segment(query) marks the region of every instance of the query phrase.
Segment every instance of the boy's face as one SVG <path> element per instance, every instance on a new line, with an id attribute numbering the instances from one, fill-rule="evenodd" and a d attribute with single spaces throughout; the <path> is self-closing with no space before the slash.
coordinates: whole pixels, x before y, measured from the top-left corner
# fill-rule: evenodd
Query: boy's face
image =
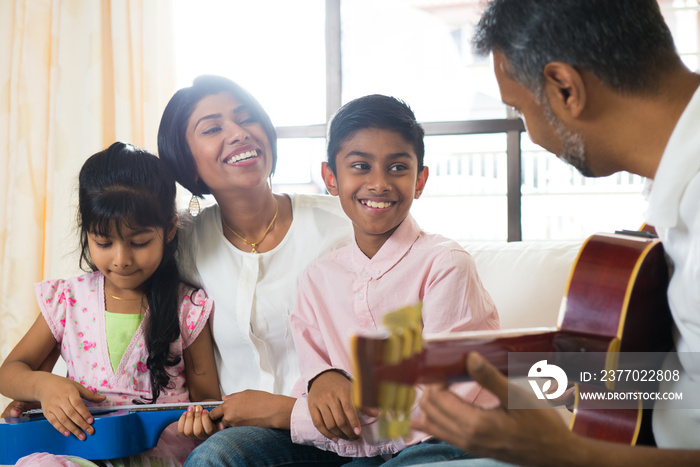
<path id="1" fill-rule="evenodd" d="M 388 130 L 368 128 L 356 132 L 343 142 L 336 156 L 336 175 L 326 163 L 323 168 L 324 180 L 329 193 L 339 197 L 343 209 L 353 223 L 356 241 L 361 249 L 370 257 L 375 253 L 407 216 L 413 200 L 420 197 L 428 176 L 427 167 L 418 174 L 418 159 L 413 147 L 398 133 Z"/>

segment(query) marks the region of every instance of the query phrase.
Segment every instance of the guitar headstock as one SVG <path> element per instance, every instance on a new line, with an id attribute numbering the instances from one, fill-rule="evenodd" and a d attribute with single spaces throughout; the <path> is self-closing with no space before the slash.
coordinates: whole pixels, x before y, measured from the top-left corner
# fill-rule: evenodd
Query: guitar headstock
<path id="1" fill-rule="evenodd" d="M 379 409 L 379 436 L 386 439 L 399 438 L 408 434 L 410 427 L 410 414 L 415 398 L 414 384 L 417 376 L 415 370 L 416 360 L 423 349 L 421 303 L 411 306 L 407 306 L 384 315 L 383 322 L 386 331 L 379 335 L 355 335 L 350 343 L 354 359 L 354 376 L 353 385 L 354 403 L 357 408 L 366 407 Z"/>

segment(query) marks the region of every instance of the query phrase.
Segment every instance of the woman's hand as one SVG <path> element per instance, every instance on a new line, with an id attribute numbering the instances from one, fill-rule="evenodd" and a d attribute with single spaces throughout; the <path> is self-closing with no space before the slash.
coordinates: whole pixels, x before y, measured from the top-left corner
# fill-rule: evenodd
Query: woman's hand
<path id="1" fill-rule="evenodd" d="M 214 421 L 207 410 L 200 406 L 189 406 L 180 418 L 178 422 L 178 433 L 193 439 L 205 439 L 224 428 L 223 424 Z"/>
<path id="2" fill-rule="evenodd" d="M 360 421 L 352 401 L 352 382 L 339 371 L 331 370 L 320 374 L 311 383 L 308 395 L 308 404 L 312 419 L 314 424 L 321 434 L 334 441 L 339 438 L 352 440 L 358 439 L 361 431 Z"/>
<path id="3" fill-rule="evenodd" d="M 83 399 L 97 403 L 105 401 L 105 395 L 98 395 L 76 382 L 66 378 L 46 373 L 46 382 L 41 389 L 39 397 L 43 414 L 53 427 L 66 436 L 71 433 L 81 440 L 86 439 L 85 433 L 90 435 L 94 434 L 93 417 L 84 404 Z"/>
<path id="4" fill-rule="evenodd" d="M 223 427 L 242 426 L 255 426 L 289 430 L 291 414 L 296 399 L 286 396 L 273 394 L 257 390 L 245 390 L 231 395 L 223 396 L 223 403 L 209 411 L 209 417 L 214 420 L 219 420 Z"/>

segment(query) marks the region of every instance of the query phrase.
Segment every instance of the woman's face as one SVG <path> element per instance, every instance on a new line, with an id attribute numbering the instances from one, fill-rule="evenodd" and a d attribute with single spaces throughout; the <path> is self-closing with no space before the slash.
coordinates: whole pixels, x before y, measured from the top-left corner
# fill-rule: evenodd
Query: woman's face
<path id="1" fill-rule="evenodd" d="M 250 188 L 266 182 L 272 170 L 273 156 L 269 140 L 262 125 L 253 114 L 251 109 L 241 103 L 237 98 L 226 92 L 204 97 L 197 103 L 187 123 L 186 138 L 195 160 L 197 172 L 196 177 L 204 182 L 215 196 L 223 191 L 240 188 Z"/>

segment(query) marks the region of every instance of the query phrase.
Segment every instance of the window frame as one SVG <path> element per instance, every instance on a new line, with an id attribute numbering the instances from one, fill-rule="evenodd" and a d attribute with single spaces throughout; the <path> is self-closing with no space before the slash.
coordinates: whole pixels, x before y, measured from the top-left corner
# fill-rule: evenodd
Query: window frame
<path id="1" fill-rule="evenodd" d="M 521 135 L 526 130 L 520 118 L 508 118 L 506 119 L 472 120 L 441 122 L 421 122 L 426 136 L 445 135 L 468 135 L 502 133 L 506 135 L 507 179 L 507 242 L 522 241 L 521 179 Z M 326 118 L 328 122 L 342 104 L 342 64 L 341 41 L 341 0 L 325 0 L 326 88 Z M 276 127 L 277 138 L 326 138 L 326 124 L 315 125 L 289 126 Z"/>

